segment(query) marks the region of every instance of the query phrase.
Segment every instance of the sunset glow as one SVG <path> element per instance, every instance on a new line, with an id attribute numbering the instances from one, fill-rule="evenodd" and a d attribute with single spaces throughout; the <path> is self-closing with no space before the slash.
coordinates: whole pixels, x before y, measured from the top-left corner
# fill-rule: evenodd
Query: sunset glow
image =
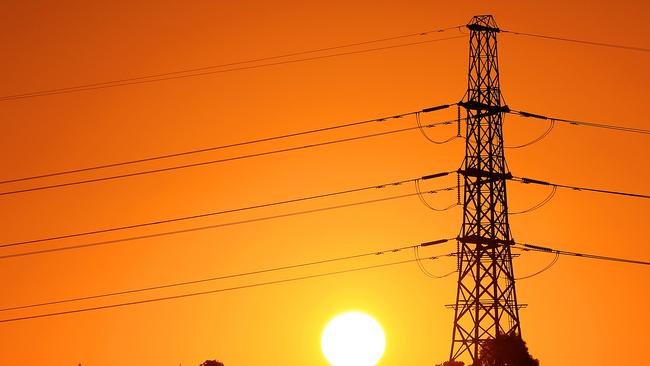
<path id="1" fill-rule="evenodd" d="M 111 366 L 198 366 L 210 359 L 232 366 L 435 366 L 449 360 L 453 345 L 484 345 L 480 342 L 453 342 L 454 337 L 488 337 L 501 331 L 471 332 L 469 325 L 493 318 L 509 326 L 509 317 L 486 298 L 468 301 L 497 290 L 510 292 L 496 300 L 517 311 L 522 334 L 530 352 L 545 366 L 643 364 L 648 348 L 650 266 L 568 255 L 572 252 L 649 261 L 650 184 L 650 0 L 589 1 L 317 1 L 280 0 L 196 1 L 4 1 L 0 2 L 2 48 L 0 94 L 0 278 L 0 365 Z M 497 61 L 471 75 L 472 46 L 470 20 L 481 14 L 493 16 L 499 31 L 486 49 L 499 55 Z M 469 103 L 471 80 L 494 80 L 498 70 L 499 88 L 475 89 L 499 97 L 499 109 Z M 463 245 L 511 249 L 510 255 L 462 255 Z M 502 114 L 500 123 L 468 128 L 479 110 L 485 118 Z M 467 230 L 469 219 L 499 223 Z M 464 206 L 472 202 L 486 206 L 480 215 Z M 498 160 L 505 174 L 483 169 Z M 503 234 L 513 240 L 496 241 L 482 236 Z M 468 366 L 469 351 L 458 356 Z"/>

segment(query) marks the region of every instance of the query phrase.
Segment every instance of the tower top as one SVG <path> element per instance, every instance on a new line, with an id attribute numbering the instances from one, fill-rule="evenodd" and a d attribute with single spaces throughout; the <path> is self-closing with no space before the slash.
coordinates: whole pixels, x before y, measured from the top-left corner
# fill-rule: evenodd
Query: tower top
<path id="1" fill-rule="evenodd" d="M 468 29 L 478 31 L 486 31 L 501 32 L 492 15 L 476 15 L 478 16 L 473 16 L 469 23 L 466 26 Z"/>

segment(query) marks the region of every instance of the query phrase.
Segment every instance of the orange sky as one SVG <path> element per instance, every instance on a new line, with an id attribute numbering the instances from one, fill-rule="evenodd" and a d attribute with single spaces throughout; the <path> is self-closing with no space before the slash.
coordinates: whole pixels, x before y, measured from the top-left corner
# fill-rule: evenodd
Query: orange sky
<path id="1" fill-rule="evenodd" d="M 0 96 L 198 67 L 386 37 L 463 24 L 476 14 L 491 13 L 505 29 L 648 47 L 647 1 L 592 2 L 486 2 L 378 1 L 171 2 L 90 4 L 83 2 L 4 2 L 0 8 L 2 82 Z M 405 112 L 459 100 L 467 87 L 467 38 L 444 42 L 252 70 L 109 89 L 0 102 L 2 180 L 199 148 Z M 146 305 L 0 324 L 0 364 L 94 365 L 194 365 L 218 357 L 227 365 L 327 365 L 320 352 L 319 336 L 328 318 L 352 308 L 370 313 L 385 327 L 388 348 L 380 365 L 430 365 L 448 358 L 453 313 L 443 307 L 455 297 L 455 277 L 438 280 L 425 277 L 414 263 L 396 267 Z M 428 210 L 415 197 L 295 217 L 87 249 L 0 260 L 0 275 L 4 280 L 0 308 L 239 272 L 395 247 L 457 235 L 461 221 L 461 209 L 439 213 Z M 126 179 L 0 197 L 3 222 L 0 242 L 6 243 L 219 210 L 405 179 L 457 168 L 462 160 L 462 141 L 436 146 L 415 132 L 266 157 Z M 545 365 L 637 363 L 646 358 L 648 318 L 648 269 L 638 266 L 563 257 L 548 273 L 516 283 L 519 301 L 530 305 L 521 314 L 523 334 L 533 355 Z M 511 108 L 648 129 L 648 54 L 518 37 L 501 33 L 499 43 L 502 93 Z M 548 138 L 528 148 L 505 151 L 512 174 L 584 186 L 648 193 L 647 136 L 558 125 Z M 592 253 L 650 260 L 646 232 L 648 205 L 642 200 L 560 190 L 553 201 L 535 212 L 510 218 L 515 240 Z M 413 258 L 409 252 L 296 271 L 31 310 L 1 312 L 0 319 L 217 288 Z M 117 174 L 413 126 L 413 118 L 326 134 L 110 170 L 105 174 Z M 165 226 L 166 231 L 409 193 L 415 188 L 407 186 Z M 523 143 L 545 131 L 545 123 L 506 116 L 505 144 Z M 546 197 L 547 188 L 510 183 L 508 192 L 511 211 L 525 209 Z M 151 233 L 160 227 L 33 245 L 31 250 Z M 532 252 L 515 259 L 515 274 L 526 275 L 540 269 L 553 258 Z M 67 181 L 61 177 L 1 186 L 3 191 Z M 427 263 L 433 273 L 447 273 L 455 267 L 454 258 Z M 428 197 L 435 206 L 446 206 L 457 199 L 454 192 Z M 452 243 L 423 250 L 423 255 L 446 254 L 456 249 Z M 455 109 L 425 116 L 426 123 L 455 117 Z M 455 133 L 455 126 L 430 130 L 433 137 L 443 139 Z M 454 176 L 425 184 L 429 188 L 455 184 Z M 99 172 L 74 175 L 75 180 L 96 177 Z M 0 255 L 19 252 L 5 248 Z"/>

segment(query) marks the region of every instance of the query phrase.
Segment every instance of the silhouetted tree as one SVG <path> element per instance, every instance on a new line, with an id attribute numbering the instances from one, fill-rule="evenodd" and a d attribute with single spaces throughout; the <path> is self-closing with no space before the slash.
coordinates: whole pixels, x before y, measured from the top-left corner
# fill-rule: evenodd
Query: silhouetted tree
<path id="1" fill-rule="evenodd" d="M 224 366 L 224 364 L 218 361 L 214 360 L 207 360 L 200 365 L 201 366 Z"/>
<path id="2" fill-rule="evenodd" d="M 474 366 L 539 366 L 539 361 L 531 356 L 525 343 L 519 335 L 499 335 L 495 338 L 487 341 L 483 344 L 479 356 L 479 358 Z"/>

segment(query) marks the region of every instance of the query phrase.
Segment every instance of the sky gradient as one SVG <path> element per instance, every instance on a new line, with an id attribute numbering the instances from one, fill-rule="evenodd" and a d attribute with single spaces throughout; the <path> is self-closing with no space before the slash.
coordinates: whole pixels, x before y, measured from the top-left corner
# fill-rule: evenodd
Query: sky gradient
<path id="1" fill-rule="evenodd" d="M 467 23 L 474 14 L 492 14 L 503 29 L 644 47 L 649 47 L 648 3 L 640 1 L 599 2 L 587 1 L 506 2 L 360 1 L 297 2 L 282 1 L 106 3 L 5 1 L 1 7 L 2 96 L 168 72 L 433 30 Z M 202 148 L 402 113 L 460 100 L 467 88 L 468 38 L 296 63 L 128 86 L 0 102 L 2 180 Z M 320 351 L 320 335 L 328 319 L 349 309 L 368 312 L 383 325 L 388 343 L 380 366 L 432 365 L 448 359 L 453 313 L 443 306 L 454 302 L 456 278 L 433 279 L 425 276 L 414 262 L 400 266 L 143 305 L 0 324 L 0 364 L 94 365 L 196 365 L 207 359 L 219 359 L 227 365 L 327 365 Z M 0 308 L 235 273 L 404 246 L 457 235 L 462 220 L 460 208 L 434 213 L 413 197 L 285 218 L 90 248 L 0 260 L 0 275 L 4 280 Z M 245 206 L 413 178 L 460 167 L 464 152 L 463 139 L 436 146 L 414 131 L 376 138 L 219 164 L 71 187 L 0 196 L 1 244 Z M 646 358 L 648 317 L 648 267 L 564 257 L 550 271 L 516 283 L 519 302 L 530 305 L 520 313 L 523 335 L 532 354 L 545 365 L 637 363 Z M 502 94 L 511 108 L 555 116 L 648 129 L 649 54 L 502 34 L 498 35 Z M 648 194 L 650 173 L 647 136 L 558 124 L 547 138 L 525 149 L 505 150 L 512 174 L 567 184 Z M 510 217 L 514 239 L 567 250 L 649 260 L 647 201 L 559 189 L 553 201 L 535 212 Z M 320 134 L 93 172 L 1 185 L 0 192 L 228 157 L 415 126 L 411 117 Z M 412 183 L 373 191 L 203 219 L 0 250 L 1 255 L 229 222 L 413 193 Z M 414 253 L 407 251 L 309 268 L 44 308 L 0 312 L 1 319 L 249 284 L 410 259 Z M 546 122 L 507 115 L 504 124 L 505 145 L 517 145 L 533 139 L 546 129 Z M 520 212 L 547 196 L 549 188 L 510 182 L 508 186 L 509 208 Z M 543 253 L 525 253 L 514 259 L 515 276 L 524 276 L 543 268 L 553 257 Z M 357 50 L 462 35 L 455 31 L 353 48 Z M 455 268 L 455 258 L 425 262 L 431 272 L 444 275 Z M 427 196 L 432 205 L 443 208 L 456 201 L 455 191 Z M 457 111 L 453 109 L 424 115 L 425 124 L 454 118 Z M 429 129 L 430 137 L 442 140 L 456 133 L 454 125 Z M 454 252 L 454 243 L 422 249 L 424 257 Z M 454 175 L 422 185 L 425 190 L 457 184 Z"/>

